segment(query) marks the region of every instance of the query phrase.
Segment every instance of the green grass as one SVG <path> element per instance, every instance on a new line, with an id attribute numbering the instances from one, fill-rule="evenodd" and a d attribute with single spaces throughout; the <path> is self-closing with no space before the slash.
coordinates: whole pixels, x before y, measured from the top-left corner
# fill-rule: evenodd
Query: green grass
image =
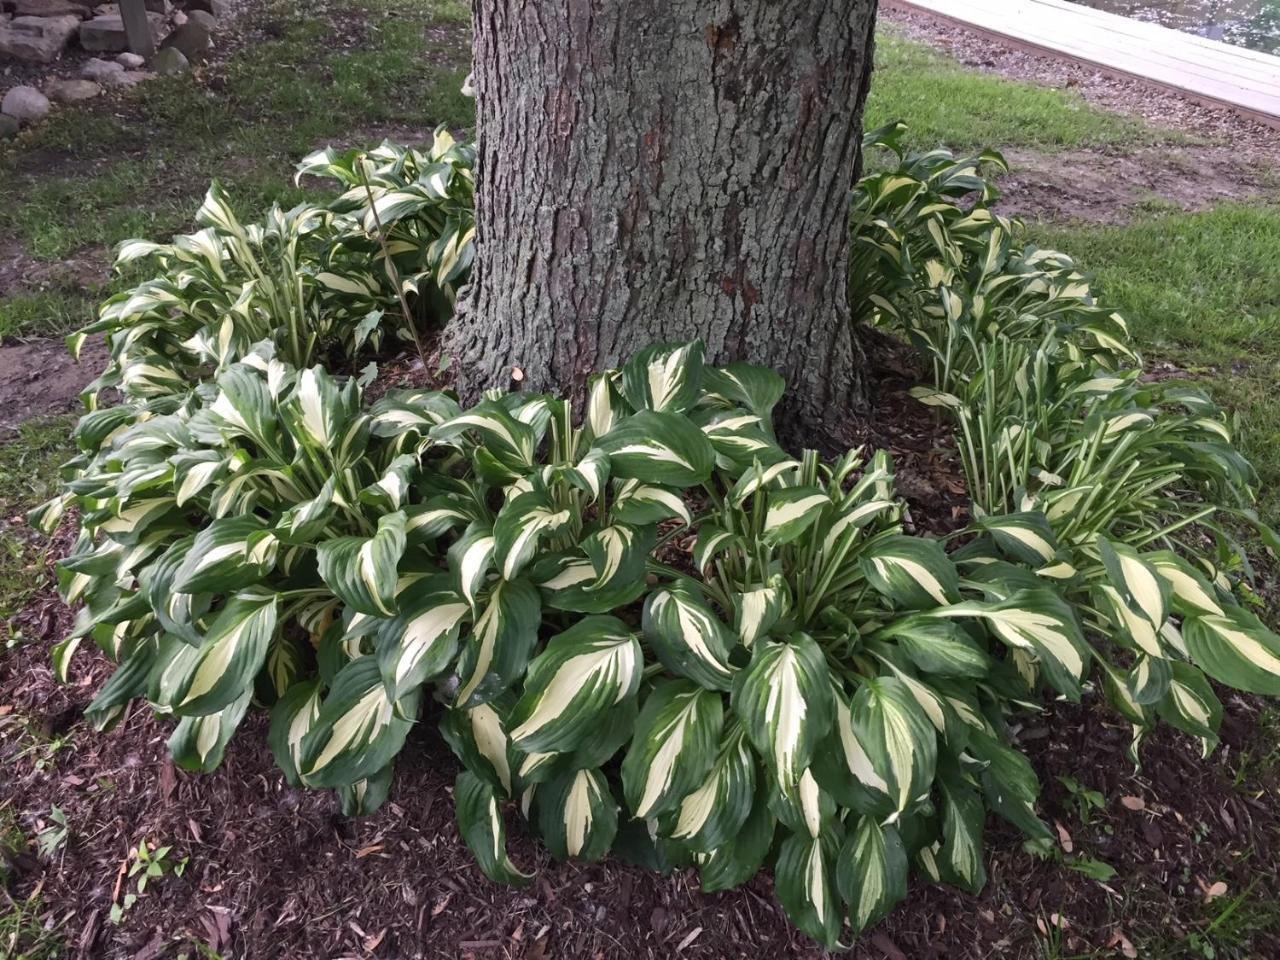
<path id="1" fill-rule="evenodd" d="M 25 525 L 21 518 L 24 512 L 53 496 L 58 486 L 58 467 L 74 453 L 69 435 L 75 419 L 69 417 L 55 417 L 23 423 L 15 439 L 0 445 L 0 624 L 6 624 L 41 589 L 44 573 L 44 554 L 49 548 L 46 541 Z M 6 644 L 21 642 L 7 625 L 4 630 Z"/>
<path id="2" fill-rule="evenodd" d="M 1270 523 L 1280 523 L 1280 406 L 1276 397 L 1280 379 L 1280 206 L 1227 207 L 1203 213 L 1167 214 L 1121 227 L 1035 228 L 1036 240 L 1065 250 L 1095 275 L 1101 296 L 1127 318 L 1137 342 L 1150 361 L 1170 361 L 1209 388 L 1215 398 L 1238 412 L 1240 443 L 1260 473 L 1260 508 Z"/>
<path id="3" fill-rule="evenodd" d="M 1014 147 L 1067 148 L 1105 145 L 1112 148 L 1187 139 L 1175 132 L 1155 130 L 1137 121 L 1089 106 L 1078 94 L 1012 81 L 973 71 L 951 58 L 883 29 L 877 39 L 876 69 L 866 110 L 866 127 L 870 129 L 898 119 L 909 123 L 909 144 L 925 150 L 943 144 L 958 150 L 991 146 L 1003 149 Z"/>
<path id="4" fill-rule="evenodd" d="M 130 237 L 164 238 L 188 228 L 208 183 L 217 177 L 230 191 L 242 214 L 255 214 L 276 201 L 291 206 L 304 196 L 292 183 L 293 165 L 307 152 L 325 144 L 376 141 L 387 128 L 429 131 L 440 123 L 465 129 L 473 123 L 473 102 L 459 93 L 470 57 L 466 44 L 469 10 L 455 0 L 330 0 L 321 3 L 275 0 L 244 25 L 260 36 L 200 84 L 189 76 L 154 79 L 121 98 L 58 111 L 0 155 L 0 235 L 20 242 L 27 256 L 53 261 L 90 248 L 105 262 L 113 245 Z M 67 332 L 90 318 L 97 293 L 70 286 L 24 293 L 0 304 L 0 338 Z"/>

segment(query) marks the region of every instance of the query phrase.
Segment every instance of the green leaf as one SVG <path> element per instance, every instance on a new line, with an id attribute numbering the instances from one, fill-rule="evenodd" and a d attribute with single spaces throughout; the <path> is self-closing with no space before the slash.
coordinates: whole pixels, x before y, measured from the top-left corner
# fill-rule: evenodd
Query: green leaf
<path id="1" fill-rule="evenodd" d="M 1163 551 L 1144 555 L 1145 559 L 1168 585 L 1171 591 L 1171 602 L 1174 609 L 1183 616 L 1206 614 L 1216 616 L 1226 616 L 1214 589 L 1200 573 L 1172 552 Z"/>
<path id="2" fill-rule="evenodd" d="M 540 491 L 530 491 L 515 496 L 504 505 L 495 522 L 493 530 L 495 559 L 502 577 L 507 580 L 514 580 L 534 555 L 540 538 L 561 528 L 569 522 L 571 514 L 567 509 L 555 511 L 546 494 Z"/>
<path id="3" fill-rule="evenodd" d="M 379 809 L 388 797 L 393 780 L 394 764 L 389 764 L 374 775 L 360 780 L 351 785 L 339 787 L 337 791 L 342 815 L 348 817 L 359 817 L 371 815 Z"/>
<path id="4" fill-rule="evenodd" d="M 506 830 L 499 804 L 492 785 L 467 771 L 461 771 L 455 781 L 454 794 L 455 812 L 460 833 L 485 876 L 496 882 L 520 886 L 526 885 L 533 876 L 522 872 L 510 861 L 506 848 Z"/>
<path id="5" fill-rule="evenodd" d="M 934 726 L 906 685 L 895 677 L 865 678 L 850 702 L 848 713 L 838 709 L 836 719 L 847 766 L 857 782 L 872 796 L 883 797 L 871 812 L 894 821 L 918 800 L 927 795 L 934 777 L 937 759 L 937 734 Z"/>
<path id="6" fill-rule="evenodd" d="M 220 712 L 252 690 L 254 678 L 262 667 L 277 624 L 277 596 L 271 593 L 241 593 L 231 598 L 212 623 L 200 647 L 180 643 L 173 648 L 174 652 L 152 676 L 150 700 L 184 716 L 201 716 Z"/>
<path id="7" fill-rule="evenodd" d="M 1030 837 L 1048 839 L 1052 837 L 1050 830 L 1036 815 L 1034 806 L 1039 794 L 1039 782 L 1030 764 L 1022 754 L 981 731 L 972 730 L 969 748 L 973 755 L 987 764 L 981 775 L 983 790 L 988 805 L 991 809 Z"/>
<path id="8" fill-rule="evenodd" d="M 352 660 L 339 671 L 312 727 L 302 740 L 299 771 L 313 786 L 338 787 L 372 776 L 388 764 L 399 752 L 417 714 L 418 690 L 413 691 L 401 702 L 392 701 L 384 684 L 376 658 L 367 656 Z"/>
<path id="9" fill-rule="evenodd" d="M 1089 652 L 1073 610 L 1056 592 L 1049 588 L 1022 589 L 1004 600 L 992 603 L 970 601 L 931 611 L 930 616 L 949 618 L 970 617 L 982 619 L 997 637 L 1014 649 L 1028 652 L 1038 660 L 1050 685 L 1073 701 L 1079 701 L 1081 685 L 1089 667 Z"/>
<path id="10" fill-rule="evenodd" d="M 658 658 L 667 669 L 680 676 L 686 677 L 709 689 L 726 691 L 731 688 L 734 670 L 729 663 L 730 652 L 736 640 L 703 599 L 692 582 L 678 582 L 663 587 L 647 596 L 642 621 L 645 636 Z"/>
<path id="11" fill-rule="evenodd" d="M 732 839 L 720 845 L 699 861 L 701 890 L 708 893 L 733 889 L 748 881 L 758 873 L 773 844 L 776 820 L 766 800 L 767 787 L 762 782 L 757 788 L 755 799 L 750 802 L 750 811 L 740 829 Z"/>
<path id="12" fill-rule="evenodd" d="M 614 476 L 654 484 L 666 484 L 683 487 L 699 484 L 710 478 L 714 463 L 714 450 L 702 431 L 682 414 L 644 410 L 621 421 L 596 442 L 609 456 Z"/>
<path id="13" fill-rule="evenodd" d="M 623 366 L 621 385 L 624 397 L 633 409 L 683 413 L 690 409 L 698 398 L 702 379 L 704 346 L 700 340 L 684 344 L 657 344 L 640 351 Z"/>
<path id="14" fill-rule="evenodd" d="M 790 543 L 805 533 L 831 504 L 830 496 L 821 487 L 808 486 L 787 488 L 770 492 L 761 535 L 767 543 L 778 545 Z"/>
<path id="15" fill-rule="evenodd" d="M 591 561 L 596 573 L 596 581 L 586 589 L 593 590 L 609 589 L 644 578 L 647 561 L 656 541 L 656 528 L 652 526 L 636 527 L 618 523 L 603 527 L 582 541 L 581 548 Z"/>
<path id="16" fill-rule="evenodd" d="M 637 525 L 654 524 L 670 518 L 679 518 L 689 525 L 692 521 L 687 505 L 678 493 L 665 487 L 642 483 L 637 480 L 625 480 L 617 485 L 611 507 L 611 517 L 616 522 Z"/>
<path id="17" fill-rule="evenodd" d="M 986 875 L 983 857 L 983 830 L 986 817 L 986 811 L 979 792 L 965 783 L 957 773 L 951 773 L 938 777 L 943 801 L 942 846 L 935 857 L 943 880 L 976 895 L 985 885 Z"/>
<path id="18" fill-rule="evenodd" d="M 1038 511 L 1028 511 L 996 517 L 986 517 L 976 521 L 975 526 L 991 534 L 1000 550 L 1012 559 L 1037 567 L 1042 566 L 1050 562 L 1058 552 L 1058 543 L 1046 516 Z"/>
<path id="19" fill-rule="evenodd" d="M 1271 696 L 1280 696 L 1280 638 L 1266 628 L 1256 617 L 1239 607 L 1226 607 L 1225 616 L 1201 616 L 1188 618 L 1183 625 L 1183 637 L 1193 662 L 1212 678 L 1236 689 Z"/>
<path id="20" fill-rule="evenodd" d="M 992 661 L 986 650 L 969 636 L 957 625 L 946 620 L 928 616 L 904 618 L 887 626 L 876 637 L 895 638 L 898 646 L 921 672 L 947 677 L 984 678 L 991 669 Z"/>
<path id="21" fill-rule="evenodd" d="M 837 946 L 843 919 L 833 875 L 826 848 L 827 840 L 797 833 L 790 835 L 782 842 L 774 870 L 776 895 L 790 919 L 800 930 L 829 947 Z"/>
<path id="22" fill-rule="evenodd" d="M 769 584 L 731 595 L 734 608 L 734 628 L 742 645 L 750 649 L 770 632 L 786 612 L 786 599 L 779 580 L 775 578 Z"/>
<path id="23" fill-rule="evenodd" d="M 458 758 L 468 770 L 502 791 L 503 796 L 513 796 L 512 777 L 509 758 L 509 745 L 502 713 L 492 704 L 480 704 L 468 709 L 447 709 L 441 719 L 440 726 L 442 734 Z"/>
<path id="24" fill-rule="evenodd" d="M 525 684 L 525 691 L 513 710 L 509 722 L 511 742 L 523 752 L 550 753 L 571 751 L 587 737 L 595 723 L 612 707 L 635 694 L 639 684 L 643 662 L 638 641 L 622 622 L 609 616 L 587 616 L 567 630 L 551 638 L 543 652 L 533 660 Z"/>
<path id="25" fill-rule="evenodd" d="M 527 581 L 496 581 L 490 589 L 470 630 L 464 634 L 458 668 L 460 683 L 455 703 L 461 707 L 470 707 L 494 699 L 525 673 L 537 639 L 541 615 L 541 600 L 538 591 Z"/>
<path id="26" fill-rule="evenodd" d="M 751 812 L 756 790 L 756 758 L 747 740 L 745 728 L 735 721 L 731 721 L 721 738 L 713 765 L 700 784 L 686 794 L 675 811 L 668 815 L 664 830 L 670 837 L 696 851 L 710 853 L 723 845 L 736 843 L 743 826 Z"/>
<path id="27" fill-rule="evenodd" d="M 278 541 L 256 516 L 217 518 L 197 534 L 180 567 L 174 575 L 171 590 L 181 594 L 225 593 L 253 585 L 262 581 L 275 565 Z"/>
<path id="28" fill-rule="evenodd" d="M 650 820 L 671 810 L 702 781 L 714 762 L 723 723 L 722 699 L 718 693 L 702 689 L 686 680 L 666 680 L 658 683 L 645 701 L 621 770 L 624 796 L 634 817 Z"/>
<path id="29" fill-rule="evenodd" d="M 1170 661 L 1171 675 L 1165 695 L 1155 706 L 1160 717 L 1176 728 L 1201 739 L 1204 757 L 1208 756 L 1219 742 L 1218 732 L 1223 714 L 1222 706 L 1203 674 L 1197 668 L 1179 661 Z"/>
<path id="30" fill-rule="evenodd" d="M 772 369 L 743 362 L 735 362 L 721 368 L 706 368 L 703 372 L 703 390 L 707 395 L 720 398 L 729 406 L 744 406 L 756 415 L 768 418 L 785 391 L 785 380 Z"/>
<path id="31" fill-rule="evenodd" d="M 397 701 L 426 681 L 444 672 L 453 663 L 461 621 L 470 613 L 470 605 L 450 587 L 447 575 L 435 575 L 414 585 L 407 593 L 409 599 L 401 603 L 401 612 L 378 627 L 375 641 L 378 661 L 391 701 Z"/>
<path id="32" fill-rule="evenodd" d="M 283 772 L 287 783 L 294 787 L 302 785 L 299 770 L 303 740 L 313 727 L 319 715 L 321 700 L 321 688 L 318 679 L 295 684 L 284 693 L 271 709 L 268 741 L 277 764 Z"/>
<path id="33" fill-rule="evenodd" d="M 183 717 L 178 724 L 168 742 L 169 749 L 175 763 L 184 769 L 196 772 L 209 773 L 216 769 L 222 761 L 226 747 L 246 712 L 251 698 L 250 692 L 246 691 L 239 699 L 217 712 L 204 715 Z"/>
<path id="34" fill-rule="evenodd" d="M 896 827 L 880 825 L 872 816 L 862 816 L 847 834 L 837 861 L 836 878 L 841 898 L 848 904 L 850 922 L 855 932 L 861 932 L 887 914 L 907 894 L 908 864 L 905 848 Z"/>
<path id="35" fill-rule="evenodd" d="M 537 798 L 539 830 L 550 852 L 558 859 L 600 860 L 609 850 L 617 833 L 618 825 L 618 808 L 604 776 L 598 769 L 582 769 L 569 772 L 539 787 Z"/>
<path id="36" fill-rule="evenodd" d="M 828 667 L 822 651 L 810 636 L 798 632 L 785 643 L 763 642 L 755 647 L 750 665 L 736 675 L 731 701 L 734 712 L 742 721 L 750 739 L 772 773 L 776 784 L 784 791 L 793 790 L 810 764 L 815 748 L 831 727 L 833 706 Z"/>
<path id="37" fill-rule="evenodd" d="M 320 544 L 317 553 L 320 576 L 329 587 L 347 606 L 358 612 L 378 616 L 394 616 L 399 577 L 397 568 L 405 547 L 405 513 L 398 512 L 382 516 L 379 520 L 377 532 L 371 537 L 348 536 L 336 538 Z"/>
<path id="38" fill-rule="evenodd" d="M 926 609 L 951 603 L 959 599 L 959 578 L 954 566 L 939 543 L 935 540 L 897 536 L 878 541 L 859 557 L 859 563 L 864 574 L 876 590 L 900 606 L 912 609 Z"/>

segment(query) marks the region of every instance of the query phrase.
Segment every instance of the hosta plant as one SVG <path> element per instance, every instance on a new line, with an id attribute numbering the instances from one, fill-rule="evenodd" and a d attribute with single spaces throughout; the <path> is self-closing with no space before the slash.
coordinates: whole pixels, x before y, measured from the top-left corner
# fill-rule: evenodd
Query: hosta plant
<path id="1" fill-rule="evenodd" d="M 438 324 L 449 318 L 456 290 L 468 276 L 473 250 L 473 149 L 439 130 L 429 153 L 387 144 L 368 152 L 325 150 L 305 158 L 298 174 L 338 179 L 345 191 L 327 205 L 304 204 L 287 211 L 274 206 L 260 223 L 245 223 L 237 216 L 228 193 L 215 182 L 196 215 L 200 230 L 165 243 L 128 240 L 117 251 L 117 266 L 135 271 L 149 265 L 156 275 L 107 299 L 96 320 L 68 339 L 74 354 L 90 335 L 104 335 L 111 355 L 107 368 L 87 390 L 91 396 L 113 387 L 132 400 L 184 394 L 194 385 L 239 361 L 253 345 L 270 338 L 280 359 L 300 369 L 318 362 L 352 363 L 363 347 L 376 348 L 388 330 L 414 340 L 419 325 Z"/>

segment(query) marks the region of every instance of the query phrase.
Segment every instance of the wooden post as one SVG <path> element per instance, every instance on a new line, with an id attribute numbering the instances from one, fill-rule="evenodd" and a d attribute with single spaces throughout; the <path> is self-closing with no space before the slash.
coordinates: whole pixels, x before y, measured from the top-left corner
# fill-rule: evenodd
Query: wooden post
<path id="1" fill-rule="evenodd" d="M 150 58 L 155 52 L 155 46 L 145 5 L 145 0 L 119 0 L 119 8 L 129 48 L 132 52 Z"/>

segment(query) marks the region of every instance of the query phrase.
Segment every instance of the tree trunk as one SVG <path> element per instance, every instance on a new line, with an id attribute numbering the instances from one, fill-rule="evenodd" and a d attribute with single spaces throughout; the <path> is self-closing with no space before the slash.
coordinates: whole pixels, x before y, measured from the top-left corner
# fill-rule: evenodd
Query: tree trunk
<path id="1" fill-rule="evenodd" d="M 445 340 L 465 393 L 512 384 L 512 367 L 521 368 L 524 387 L 562 389 L 654 342 L 704 339 L 710 361 L 748 360 L 777 368 L 790 382 L 790 413 L 809 422 L 833 422 L 863 402 L 864 357 L 849 324 L 847 298 L 848 196 L 860 162 L 861 115 L 870 76 L 875 0 L 474 0 L 474 83 L 478 100 L 477 258 L 474 277 Z"/>

